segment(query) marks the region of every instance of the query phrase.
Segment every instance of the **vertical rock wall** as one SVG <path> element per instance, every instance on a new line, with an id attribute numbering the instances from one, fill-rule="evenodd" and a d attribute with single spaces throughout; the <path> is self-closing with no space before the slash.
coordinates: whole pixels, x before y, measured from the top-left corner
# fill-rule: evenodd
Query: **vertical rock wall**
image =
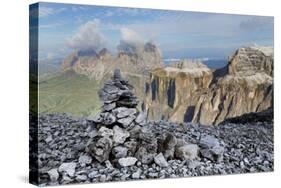
<path id="1" fill-rule="evenodd" d="M 217 124 L 228 118 L 239 116 L 246 113 L 253 112 L 259 112 L 273 106 L 273 51 L 269 48 L 260 48 L 255 47 L 251 48 L 239 48 L 231 58 L 228 65 L 222 69 L 213 71 L 209 69 L 204 65 L 198 62 L 183 62 L 175 66 L 157 69 L 152 72 L 149 84 L 150 87 L 147 92 L 145 102 L 148 115 L 150 119 L 168 119 L 177 122 L 190 122 L 206 124 Z"/>

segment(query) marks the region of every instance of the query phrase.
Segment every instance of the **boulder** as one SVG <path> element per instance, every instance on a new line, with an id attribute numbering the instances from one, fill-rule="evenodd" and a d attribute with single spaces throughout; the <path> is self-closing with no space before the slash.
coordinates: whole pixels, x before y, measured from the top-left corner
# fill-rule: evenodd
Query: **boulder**
<path id="1" fill-rule="evenodd" d="M 137 110 L 134 108 L 119 107 L 119 108 L 114 109 L 113 112 L 116 116 L 116 117 L 120 119 L 121 118 L 122 118 L 133 115 L 137 113 Z"/>
<path id="2" fill-rule="evenodd" d="M 132 178 L 135 179 L 139 179 L 141 174 L 141 170 L 139 168 L 137 171 L 132 174 Z"/>
<path id="3" fill-rule="evenodd" d="M 87 150 L 91 156 L 92 156 L 97 160 L 100 162 L 104 162 L 104 161 L 108 160 L 111 149 L 113 145 L 113 143 L 111 139 L 107 137 L 103 137 L 99 139 L 94 141 L 88 146 L 87 145 Z"/>
<path id="4" fill-rule="evenodd" d="M 202 156 L 214 162 L 221 162 L 223 159 L 224 148 L 220 146 L 217 146 L 217 147 L 206 149 L 201 149 L 200 152 Z"/>
<path id="5" fill-rule="evenodd" d="M 125 142 L 124 145 L 128 150 L 128 154 L 129 156 L 133 156 L 135 153 L 138 146 L 138 142 L 134 139 L 131 138 L 131 139 Z"/>
<path id="6" fill-rule="evenodd" d="M 215 136 L 206 135 L 200 139 L 199 144 L 201 148 L 200 150 L 200 154 L 204 157 L 212 161 L 217 162 L 221 162 L 223 159 L 224 148 L 217 138 L 213 137 Z"/>
<path id="7" fill-rule="evenodd" d="M 64 172 L 71 177 L 73 177 L 75 173 L 75 169 L 77 164 L 74 162 L 70 162 L 68 163 L 62 163 L 59 168 L 58 171 L 62 173 L 63 172 Z"/>
<path id="8" fill-rule="evenodd" d="M 105 137 L 109 137 L 113 136 L 114 132 L 113 134 L 113 130 L 105 127 L 101 127 L 98 132 L 98 136 Z"/>
<path id="9" fill-rule="evenodd" d="M 122 158 L 118 159 L 118 162 L 120 166 L 125 167 L 132 166 L 136 163 L 137 159 L 138 158 L 132 157 L 125 157 L 127 158 Z"/>
<path id="10" fill-rule="evenodd" d="M 175 154 L 176 157 L 182 160 L 193 160 L 197 158 L 198 157 L 199 147 L 195 144 L 188 144 L 178 147 L 176 147 Z"/>
<path id="11" fill-rule="evenodd" d="M 114 126 L 113 129 L 113 138 L 114 144 L 123 144 L 125 141 L 130 135 L 131 134 L 127 131 L 123 129 L 118 126 Z"/>
<path id="12" fill-rule="evenodd" d="M 81 166 L 84 166 L 88 164 L 91 164 L 92 160 L 92 157 L 91 157 L 87 155 L 81 155 L 78 160 Z"/>
<path id="13" fill-rule="evenodd" d="M 99 113 L 92 118 L 91 119 L 89 118 L 91 120 L 95 122 L 96 123 L 101 123 L 105 125 L 110 125 L 116 122 L 116 118 L 112 113 L 106 112 L 101 112 L 103 113 Z"/>
<path id="14" fill-rule="evenodd" d="M 212 148 L 220 145 L 220 143 L 218 139 L 213 136 L 209 135 L 208 135 L 201 137 L 201 138 L 199 142 L 199 145 L 203 148 Z"/>
<path id="15" fill-rule="evenodd" d="M 164 139 L 164 140 L 159 139 L 159 151 L 163 153 L 164 157 L 167 159 L 173 159 L 174 157 L 175 147 L 177 143 L 177 140 L 175 136 L 169 133 L 167 133 Z"/>
<path id="16" fill-rule="evenodd" d="M 102 123 L 105 125 L 110 125 L 116 122 L 116 117 L 110 113 L 104 113 L 103 115 L 103 119 Z"/>
<path id="17" fill-rule="evenodd" d="M 58 170 L 55 168 L 53 169 L 52 169 L 47 172 L 49 176 L 51 181 L 54 182 L 58 180 L 59 176 Z"/>
<path id="18" fill-rule="evenodd" d="M 150 153 L 147 149 L 146 147 L 140 147 L 137 151 L 135 155 L 135 156 L 141 163 L 146 164 L 150 164 L 152 161 L 153 163 L 154 157 L 156 154 L 157 153 Z"/>
<path id="19" fill-rule="evenodd" d="M 164 157 L 162 153 L 160 153 L 154 157 L 154 162 L 161 167 L 167 167 L 169 165 L 165 158 Z"/>
<path id="20" fill-rule="evenodd" d="M 127 156 L 128 150 L 126 147 L 121 146 L 117 146 L 112 149 L 112 153 L 115 158 L 123 158 Z"/>
<path id="21" fill-rule="evenodd" d="M 102 110 L 105 111 L 109 111 L 113 110 L 116 106 L 116 104 L 117 103 L 114 102 L 110 103 L 106 104 L 106 103 L 102 106 Z"/>
<path id="22" fill-rule="evenodd" d="M 125 128 L 129 127 L 129 125 L 133 122 L 136 117 L 134 115 L 130 115 L 130 116 L 120 119 L 117 120 L 118 124 L 119 123 Z"/>

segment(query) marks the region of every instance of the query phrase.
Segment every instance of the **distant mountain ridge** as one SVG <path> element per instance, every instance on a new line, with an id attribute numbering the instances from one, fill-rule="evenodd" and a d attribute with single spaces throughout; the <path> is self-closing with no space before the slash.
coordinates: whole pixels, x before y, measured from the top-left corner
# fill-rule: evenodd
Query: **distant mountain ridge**
<path id="1" fill-rule="evenodd" d="M 98 52 L 93 50 L 89 51 L 78 51 L 74 52 L 67 57 L 63 62 L 62 67 L 62 71 L 71 69 L 80 74 L 85 75 L 92 79 L 101 80 L 105 76 L 113 71 L 114 69 L 119 68 L 122 72 L 130 74 L 130 73 L 137 74 L 147 74 L 149 70 L 159 67 L 163 66 L 161 56 L 160 50 L 153 43 L 148 42 L 144 44 L 143 48 L 136 48 L 133 46 L 128 45 L 119 50 L 117 55 L 114 57 L 108 49 L 104 48 Z"/>
<path id="2" fill-rule="evenodd" d="M 147 112 L 150 119 L 166 119 L 176 122 L 189 122 L 207 124 L 218 124 L 226 119 L 239 116 L 245 113 L 258 112 L 272 107 L 273 95 L 273 48 L 269 48 L 247 47 L 238 49 L 229 59 L 228 63 L 225 67 L 217 69 L 212 69 L 207 66 L 202 61 L 189 59 L 182 60 L 170 65 L 166 66 L 162 63 L 160 50 L 153 43 L 147 43 L 139 48 L 123 46 L 115 56 L 106 48 L 100 50 L 78 51 L 74 52 L 67 57 L 61 66 L 61 73 L 51 79 L 46 80 L 40 84 L 41 98 L 40 105 L 43 112 L 68 112 L 77 116 L 86 116 L 93 115 L 98 109 L 98 102 L 92 102 L 97 100 L 97 90 L 104 81 L 111 77 L 114 69 L 119 68 L 124 76 L 128 78 L 135 88 L 135 92 L 138 98 L 142 102 L 140 108 Z"/>

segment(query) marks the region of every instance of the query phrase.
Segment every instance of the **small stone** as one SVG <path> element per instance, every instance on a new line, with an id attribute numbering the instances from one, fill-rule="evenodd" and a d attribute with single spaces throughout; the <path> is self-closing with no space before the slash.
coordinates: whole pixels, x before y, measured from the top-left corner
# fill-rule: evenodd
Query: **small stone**
<path id="1" fill-rule="evenodd" d="M 131 134 L 127 131 L 123 129 L 118 126 L 114 126 L 113 129 L 113 141 L 118 144 L 123 144 L 125 141 L 130 135 Z"/>
<path id="2" fill-rule="evenodd" d="M 91 130 L 93 131 L 89 132 L 88 136 L 91 138 L 93 138 L 97 136 L 98 134 L 96 130 Z"/>
<path id="3" fill-rule="evenodd" d="M 49 135 L 45 140 L 46 143 L 48 143 L 52 141 L 53 140 L 52 135 Z"/>
<path id="4" fill-rule="evenodd" d="M 92 179 L 96 177 L 97 176 L 99 172 L 97 171 L 92 171 L 92 172 L 88 174 L 88 177 Z"/>
<path id="5" fill-rule="evenodd" d="M 132 166 L 136 163 L 137 159 L 138 158 L 132 157 L 125 157 L 127 158 L 122 158 L 118 159 L 118 163 L 121 164 L 119 165 L 123 167 Z"/>
<path id="6" fill-rule="evenodd" d="M 176 148 L 175 155 L 176 157 L 182 160 L 193 160 L 198 157 L 199 147 L 195 144 L 189 144 L 179 147 Z"/>
<path id="7" fill-rule="evenodd" d="M 135 179 L 139 179 L 141 174 L 141 170 L 139 168 L 137 171 L 132 174 L 132 178 Z"/>
<path id="8" fill-rule="evenodd" d="M 134 108 L 119 107 L 119 108 L 114 109 L 113 112 L 116 116 L 116 117 L 120 119 L 123 118 L 133 115 L 137 113 L 137 110 Z"/>
<path id="9" fill-rule="evenodd" d="M 202 156 L 214 162 L 221 162 L 223 160 L 223 156 L 224 148 L 219 146 L 217 147 L 216 147 L 208 149 L 201 149 L 200 152 Z"/>
<path id="10" fill-rule="evenodd" d="M 92 160 L 92 159 L 90 156 L 86 155 L 82 155 L 78 158 L 80 159 L 78 160 L 81 166 L 85 166 L 87 164 L 91 164 Z"/>
<path id="11" fill-rule="evenodd" d="M 122 124 L 123 127 L 126 128 L 134 121 L 135 117 L 136 116 L 133 115 L 120 119 L 117 120 L 118 123 Z"/>
<path id="12" fill-rule="evenodd" d="M 153 162 L 154 158 L 154 157 L 157 153 L 156 154 L 153 150 L 155 149 L 153 148 L 152 152 L 149 152 L 147 148 L 145 146 L 141 146 L 138 150 L 135 155 L 138 160 L 142 162 L 144 164 L 148 164 L 152 162 Z"/>
<path id="13" fill-rule="evenodd" d="M 49 176 L 51 181 L 54 182 L 58 180 L 59 176 L 59 174 L 56 168 L 52 169 L 47 172 Z"/>
<path id="14" fill-rule="evenodd" d="M 110 125 L 116 122 L 116 117 L 110 113 L 104 113 L 103 115 L 103 119 L 102 123 L 106 125 Z"/>
<path id="15" fill-rule="evenodd" d="M 113 167 L 110 161 L 108 160 L 106 160 L 105 163 L 106 167 L 110 169 L 114 168 Z"/>
<path id="16" fill-rule="evenodd" d="M 78 181 L 86 181 L 88 177 L 85 175 L 77 175 L 75 179 Z"/>
<path id="17" fill-rule="evenodd" d="M 109 137 L 113 136 L 113 130 L 111 129 L 109 129 L 105 127 L 101 127 L 98 132 L 98 135 L 104 137 Z"/>
<path id="18" fill-rule="evenodd" d="M 71 177 L 73 177 L 75 173 L 76 163 L 72 162 L 68 162 L 70 163 L 62 163 L 59 168 L 58 171 L 61 172 L 66 172 L 66 174 L 67 174 Z"/>
<path id="19" fill-rule="evenodd" d="M 114 94 L 118 93 L 119 90 L 118 87 L 115 86 L 109 83 L 106 83 L 103 88 L 103 91 L 107 94 Z"/>
<path id="20" fill-rule="evenodd" d="M 168 133 L 168 135 L 167 133 L 164 140 L 159 143 L 160 147 L 159 149 L 163 154 L 166 159 L 173 159 L 174 157 L 175 147 L 177 143 L 177 138 L 172 134 Z"/>
<path id="21" fill-rule="evenodd" d="M 129 139 L 131 140 L 125 142 L 124 145 L 128 150 L 128 155 L 134 155 L 136 151 L 138 144 L 139 143 L 135 140 L 133 139 Z"/>
<path id="22" fill-rule="evenodd" d="M 194 169 L 202 164 L 198 161 L 190 161 L 188 164 L 188 168 L 193 169 Z"/>
<path id="23" fill-rule="evenodd" d="M 102 106 L 103 111 L 109 111 L 113 110 L 116 106 L 116 104 L 114 101 L 113 103 L 105 104 Z"/>
<path id="24" fill-rule="evenodd" d="M 212 148 L 220 145 L 220 144 L 217 138 L 216 138 L 212 136 L 208 135 L 203 137 L 202 137 L 199 142 L 199 145 L 204 148 Z"/>
<path id="25" fill-rule="evenodd" d="M 158 173 L 154 172 L 150 172 L 149 174 L 148 172 L 148 177 L 153 178 L 157 178 L 158 177 Z"/>
<path id="26" fill-rule="evenodd" d="M 67 175 L 63 175 L 63 179 L 62 177 L 63 184 L 64 183 L 66 184 L 71 182 L 74 180 L 72 179 L 68 176 Z"/>
<path id="27" fill-rule="evenodd" d="M 97 140 L 98 141 L 93 142 L 87 146 L 87 151 L 89 154 L 100 162 L 104 162 L 104 161 L 108 160 L 113 144 L 111 139 L 107 137 L 103 137 Z"/>
<path id="28" fill-rule="evenodd" d="M 113 78 L 114 80 L 118 80 L 122 79 L 121 73 L 120 69 L 115 69 L 113 74 Z"/>
<path id="29" fill-rule="evenodd" d="M 106 180 L 106 175 L 102 174 L 100 177 L 100 182 L 105 182 Z"/>
<path id="30" fill-rule="evenodd" d="M 164 157 L 162 153 L 160 153 L 154 157 L 154 162 L 161 167 L 167 167 L 169 165 Z"/>
<path id="31" fill-rule="evenodd" d="M 127 156 L 128 149 L 125 147 L 121 146 L 117 146 L 112 149 L 112 153 L 115 157 L 116 158 L 123 158 Z"/>

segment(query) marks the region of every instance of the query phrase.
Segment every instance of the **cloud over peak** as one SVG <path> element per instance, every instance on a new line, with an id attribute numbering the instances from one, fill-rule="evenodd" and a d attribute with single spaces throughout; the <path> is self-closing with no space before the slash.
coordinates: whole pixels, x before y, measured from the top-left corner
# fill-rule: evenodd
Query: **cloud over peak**
<path id="1" fill-rule="evenodd" d="M 144 39 L 137 33 L 133 30 L 125 27 L 120 29 L 121 35 L 121 39 L 119 44 L 117 47 L 118 50 L 124 52 L 130 53 L 134 53 L 139 50 L 142 50 L 144 46 Z"/>
<path id="2" fill-rule="evenodd" d="M 96 20 L 86 22 L 84 25 L 80 26 L 79 30 L 74 35 L 66 41 L 67 46 L 75 50 L 82 50 L 80 51 L 89 50 L 97 50 L 104 46 L 106 41 L 104 36 L 103 35 L 99 30 L 99 20 L 95 19 Z"/>

